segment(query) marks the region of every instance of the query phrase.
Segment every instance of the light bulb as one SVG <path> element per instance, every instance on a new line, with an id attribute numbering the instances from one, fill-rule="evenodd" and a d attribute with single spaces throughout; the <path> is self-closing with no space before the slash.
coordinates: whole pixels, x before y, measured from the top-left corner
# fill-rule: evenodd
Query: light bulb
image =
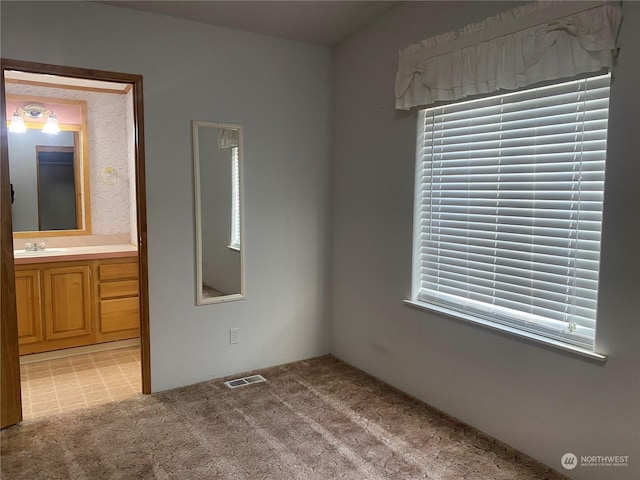
<path id="1" fill-rule="evenodd" d="M 58 134 L 60 130 L 59 131 L 58 121 L 54 114 L 52 112 L 47 119 L 47 120 L 42 130 L 43 133 L 52 134 Z"/>
<path id="2" fill-rule="evenodd" d="M 22 117 L 18 112 L 15 112 L 12 117 L 9 128 L 9 132 L 14 133 L 25 133 L 27 130 L 26 126 Z"/>

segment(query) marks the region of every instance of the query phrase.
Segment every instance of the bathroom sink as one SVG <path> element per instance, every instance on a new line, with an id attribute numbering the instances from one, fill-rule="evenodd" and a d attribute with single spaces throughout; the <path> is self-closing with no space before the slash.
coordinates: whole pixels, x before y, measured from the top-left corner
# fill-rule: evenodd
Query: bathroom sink
<path id="1" fill-rule="evenodd" d="M 47 248 L 43 250 L 33 251 L 18 250 L 14 250 L 14 258 L 27 257 L 35 257 L 51 255 L 55 255 L 65 253 L 70 250 L 66 248 Z"/>

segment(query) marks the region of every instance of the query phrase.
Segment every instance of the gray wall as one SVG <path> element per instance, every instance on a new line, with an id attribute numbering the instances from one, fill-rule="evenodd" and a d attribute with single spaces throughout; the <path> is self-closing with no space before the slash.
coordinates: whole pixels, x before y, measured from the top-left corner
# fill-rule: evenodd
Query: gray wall
<path id="1" fill-rule="evenodd" d="M 605 365 L 402 305 L 410 293 L 412 218 L 416 112 L 394 112 L 393 96 L 398 50 L 425 38 L 476 22 L 514 6 L 506 2 L 408 2 L 334 50 L 334 107 L 332 341 L 333 353 L 346 361 L 562 471 L 559 458 L 567 451 L 579 455 L 631 455 L 629 468 L 578 467 L 569 474 L 575 479 L 640 479 L 639 311 L 640 285 L 639 245 L 640 191 L 638 61 L 640 57 L 640 3 L 625 2 L 621 50 L 612 85 L 600 285 L 597 350 L 610 356 Z"/>
<path id="2" fill-rule="evenodd" d="M 144 76 L 144 98 L 149 256 L 152 390 L 156 391 L 229 374 L 319 355 L 329 352 L 328 329 L 324 304 L 327 274 L 330 143 L 331 53 L 329 49 L 87 2 L 1 2 L 1 54 L 6 58 L 140 74 Z M 244 165 L 245 195 L 246 300 L 207 306 L 195 306 L 195 256 L 192 152 L 190 122 L 194 119 L 238 123 L 245 126 Z M 240 344 L 229 346 L 229 327 L 240 327 Z"/>

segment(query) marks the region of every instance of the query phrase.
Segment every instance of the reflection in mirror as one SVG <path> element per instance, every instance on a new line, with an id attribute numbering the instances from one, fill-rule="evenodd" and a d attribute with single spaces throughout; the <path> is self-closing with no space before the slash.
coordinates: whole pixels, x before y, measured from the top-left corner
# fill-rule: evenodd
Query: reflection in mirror
<path id="1" fill-rule="evenodd" d="M 13 227 L 14 231 L 67 230 L 78 228 L 77 212 L 74 161 L 74 132 L 62 132 L 54 137 L 33 129 L 29 129 L 22 135 L 9 135 L 10 166 L 12 175 L 12 184 L 14 191 L 14 202 L 12 207 Z"/>
<path id="2" fill-rule="evenodd" d="M 244 256 L 242 237 L 242 126 L 235 124 L 225 124 L 217 122 L 192 121 L 195 192 L 196 254 L 196 296 L 198 305 L 235 300 L 244 298 L 243 260 Z"/>
<path id="3" fill-rule="evenodd" d="M 9 161 L 13 197 L 12 210 L 12 223 L 15 238 L 35 236 L 44 237 L 56 235 L 77 235 L 90 233 L 90 219 L 88 169 L 88 150 L 83 141 L 86 136 L 86 101 L 16 95 L 7 95 L 7 118 L 12 119 L 9 123 L 8 142 Z M 56 120 L 57 132 L 49 133 L 45 127 L 52 117 Z M 15 128 L 16 119 L 20 121 L 20 128 Z"/>

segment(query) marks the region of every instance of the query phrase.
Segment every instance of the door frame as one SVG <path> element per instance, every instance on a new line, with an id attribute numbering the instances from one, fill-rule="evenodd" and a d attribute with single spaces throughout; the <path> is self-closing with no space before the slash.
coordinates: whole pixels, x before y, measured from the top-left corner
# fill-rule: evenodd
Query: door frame
<path id="1" fill-rule="evenodd" d="M 15 288 L 15 275 L 13 253 L 13 238 L 12 234 L 7 127 L 4 70 L 16 70 L 32 73 L 58 75 L 68 77 L 131 84 L 133 99 L 134 140 L 136 186 L 136 207 L 138 238 L 138 262 L 140 289 L 140 326 L 142 394 L 151 394 L 149 313 L 147 233 L 143 99 L 142 76 L 138 75 L 73 67 L 53 65 L 1 58 L 0 63 L 1 114 L 0 137 L 1 141 L 0 156 L 0 235 L 2 242 L 0 250 L 0 345 L 1 349 L 0 368 L 1 381 L 0 390 L 0 400 L 1 428 L 17 423 L 22 420 L 20 375 Z"/>

